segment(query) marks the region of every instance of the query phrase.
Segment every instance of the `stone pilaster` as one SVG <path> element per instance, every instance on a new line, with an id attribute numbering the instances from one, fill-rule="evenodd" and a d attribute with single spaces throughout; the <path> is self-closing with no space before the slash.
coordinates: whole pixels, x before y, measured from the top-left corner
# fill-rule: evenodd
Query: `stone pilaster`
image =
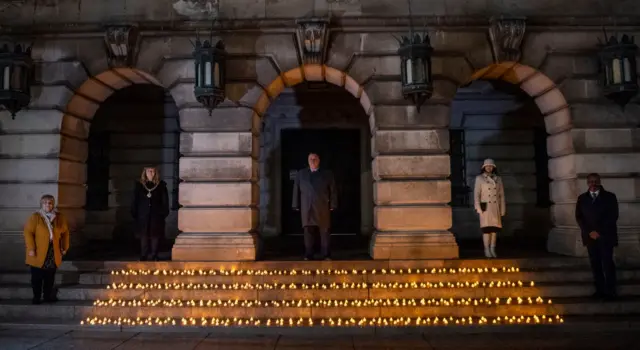
<path id="1" fill-rule="evenodd" d="M 618 222 L 619 244 L 616 255 L 624 258 L 640 256 L 640 218 L 637 214 L 640 210 L 640 181 L 637 175 L 640 171 L 640 153 L 638 149 L 640 137 L 637 128 L 630 123 L 638 112 L 638 105 L 631 105 L 623 112 L 618 106 L 597 104 L 574 104 L 571 109 L 575 128 L 552 136 L 548 140 L 549 153 L 560 155 L 550 161 L 551 193 L 554 204 L 552 214 L 555 227 L 549 235 L 548 250 L 557 253 L 575 256 L 586 256 L 586 251 L 582 244 L 580 232 L 575 220 L 575 203 L 578 195 L 586 190 L 586 176 L 591 172 L 600 173 L 604 187 L 617 195 L 619 203 L 619 218 Z M 570 147 L 575 148 L 575 153 L 563 154 Z"/>
<path id="2" fill-rule="evenodd" d="M 218 107 L 210 117 L 207 110 L 200 108 L 184 108 L 180 110 L 180 123 L 181 127 L 179 172 L 182 182 L 179 189 L 179 199 L 181 206 L 178 215 L 178 225 L 181 232 L 173 247 L 172 260 L 208 261 L 223 260 L 227 261 L 256 260 L 256 230 L 258 222 L 258 206 L 257 140 L 251 130 L 258 117 L 251 109 L 240 107 Z"/>
<path id="3" fill-rule="evenodd" d="M 448 152 L 449 144 L 448 132 L 446 128 L 449 110 L 448 106 L 425 106 L 419 114 L 413 106 L 375 106 L 372 121 L 373 176 L 375 180 L 374 189 L 374 224 L 376 231 L 371 241 L 370 254 L 375 259 L 437 259 L 458 257 L 458 247 L 452 233 L 448 231 L 452 225 L 452 212 L 449 206 L 451 191 L 449 178 L 450 168 Z"/>

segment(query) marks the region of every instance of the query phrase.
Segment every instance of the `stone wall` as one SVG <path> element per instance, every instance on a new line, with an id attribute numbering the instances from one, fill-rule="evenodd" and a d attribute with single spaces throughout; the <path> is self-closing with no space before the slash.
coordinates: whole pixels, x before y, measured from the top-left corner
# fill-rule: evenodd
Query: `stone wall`
<path id="1" fill-rule="evenodd" d="M 531 98 L 515 87 L 504 91 L 495 88 L 487 81 L 476 81 L 468 87 L 459 89 L 452 103 L 451 128 L 465 131 L 465 144 L 466 184 L 469 188 L 468 207 L 453 207 L 453 226 L 452 230 L 458 239 L 479 239 L 481 235 L 478 217 L 473 208 L 473 191 L 475 176 L 479 174 L 482 163 L 485 158 L 495 159 L 504 182 L 507 214 L 503 219 L 503 230 L 500 237 L 517 237 L 520 243 L 545 240 L 550 230 L 550 214 L 548 208 L 538 206 L 538 190 L 537 175 L 544 170 L 542 176 L 547 177 L 547 168 L 537 169 L 535 157 L 542 156 L 546 163 L 547 153 L 538 154 L 534 144 L 535 128 L 544 128 L 544 120 L 535 105 L 531 106 Z"/>
<path id="2" fill-rule="evenodd" d="M 101 103 L 115 91 L 133 83 L 155 83 L 169 89 L 180 112 L 180 204 L 177 224 L 182 232 L 174 248 L 174 259 L 219 260 L 255 259 L 259 211 L 259 139 L 262 121 L 271 102 L 285 89 L 303 81 L 324 80 L 342 87 L 358 99 L 369 118 L 372 140 L 374 191 L 374 234 L 371 253 L 374 258 L 429 258 L 458 256 L 451 232 L 448 138 L 452 102 L 458 87 L 473 78 L 506 80 L 521 87 L 539 105 L 548 134 L 549 168 L 554 229 L 549 236 L 549 250 L 571 255 L 584 254 L 573 218 L 574 200 L 583 187 L 584 176 L 593 170 L 603 174 L 605 186 L 620 193 L 622 245 L 632 253 L 637 250 L 640 224 L 637 214 L 639 198 L 634 188 L 640 168 L 637 131 L 639 107 L 636 99 L 624 111 L 602 98 L 597 79 L 596 49 L 602 26 L 614 20 L 588 17 L 612 11 L 626 15 L 615 20 L 620 25 L 632 23 L 639 6 L 627 1 L 610 10 L 603 0 L 577 4 L 494 2 L 479 8 L 469 2 L 453 5 L 416 2 L 414 9 L 429 24 L 433 47 L 434 96 L 418 111 L 402 98 L 395 38 L 407 32 L 406 5 L 385 0 L 336 2 L 316 1 L 290 3 L 255 1 L 184 1 L 177 9 L 168 1 L 105 3 L 98 7 L 69 2 L 33 5 L 32 1 L 6 8 L 1 15 L 4 32 L 24 35 L 56 29 L 58 35 L 39 35 L 33 51 L 37 71 L 31 106 L 12 120 L 4 111 L 1 116 L 2 191 L 9 194 L 0 206 L 0 247 L 22 245 L 20 234 L 22 223 L 43 191 L 59 196 L 61 208 L 68 213 L 75 229 L 84 225 L 84 165 L 89 124 Z M 224 13 L 220 35 L 229 50 L 227 98 L 211 115 L 193 97 L 192 35 L 172 31 L 188 25 L 183 16 L 195 19 Z M 498 13 L 530 16 L 522 50 L 522 65 L 483 70 L 494 62 L 487 36 L 487 15 Z M 332 24 L 325 66 L 304 66 L 296 47 L 294 19 L 311 14 L 314 10 L 330 9 L 336 22 Z M 120 69 L 116 75 L 108 69 L 101 29 L 108 19 L 136 20 L 144 26 L 133 69 Z M 209 27 L 210 20 L 195 23 L 195 27 Z M 73 27 L 49 24 L 78 22 Z M 637 27 L 629 27 L 627 33 L 639 32 Z M 569 27 L 565 23 L 580 23 L 581 27 Z M 549 14 L 577 17 L 543 17 Z M 32 26 L 34 9 L 38 25 Z"/>

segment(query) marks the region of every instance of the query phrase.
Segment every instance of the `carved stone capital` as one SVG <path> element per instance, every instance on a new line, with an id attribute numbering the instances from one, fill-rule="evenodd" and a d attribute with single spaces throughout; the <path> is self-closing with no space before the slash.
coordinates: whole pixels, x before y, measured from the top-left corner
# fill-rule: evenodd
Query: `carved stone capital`
<path id="1" fill-rule="evenodd" d="M 114 25 L 105 27 L 105 47 L 110 67 L 114 68 L 119 67 L 126 67 L 133 66 L 138 45 L 139 33 L 137 26 L 121 25 Z"/>
<path id="2" fill-rule="evenodd" d="M 302 19 L 297 21 L 298 27 L 297 34 L 299 57 L 303 64 L 323 64 L 325 59 L 328 43 L 329 25 L 329 21 L 324 19 L 310 18 L 312 19 Z"/>
<path id="3" fill-rule="evenodd" d="M 519 61 L 521 54 L 521 46 L 524 36 L 526 28 L 526 18 L 522 17 L 494 17 L 490 19 L 489 36 L 495 62 L 512 61 Z"/>

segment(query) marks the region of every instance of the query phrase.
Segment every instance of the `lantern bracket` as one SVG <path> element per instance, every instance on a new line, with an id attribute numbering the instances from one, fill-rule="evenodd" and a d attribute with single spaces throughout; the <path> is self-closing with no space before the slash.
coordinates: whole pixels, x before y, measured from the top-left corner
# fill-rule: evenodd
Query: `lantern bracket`
<path id="1" fill-rule="evenodd" d="M 509 61 L 516 62 L 520 60 L 521 56 L 521 46 L 526 30 L 526 17 L 509 17 L 502 16 L 491 18 L 488 33 L 493 55 L 494 63 Z"/>
<path id="2" fill-rule="evenodd" d="M 204 106 L 212 116 L 212 111 L 225 99 L 225 66 L 227 53 L 223 41 L 219 40 L 214 43 L 213 34 L 212 29 L 209 40 L 202 41 L 196 32 L 196 41 L 191 43 L 194 47 L 193 54 L 196 74 L 195 75 L 194 93 L 196 100 Z"/>
<path id="3" fill-rule="evenodd" d="M 134 65 L 134 61 L 136 57 L 140 38 L 138 26 L 133 25 L 110 25 L 105 27 L 105 33 L 104 37 L 105 41 L 105 48 L 108 60 L 109 67 L 113 68 L 126 67 L 130 67 Z"/>
<path id="4" fill-rule="evenodd" d="M 300 19 L 295 22 L 298 26 L 296 32 L 297 44 L 299 60 L 300 60 L 302 64 L 324 64 L 328 45 L 329 32 L 330 32 L 328 19 L 316 18 L 308 18 L 306 19 Z"/>

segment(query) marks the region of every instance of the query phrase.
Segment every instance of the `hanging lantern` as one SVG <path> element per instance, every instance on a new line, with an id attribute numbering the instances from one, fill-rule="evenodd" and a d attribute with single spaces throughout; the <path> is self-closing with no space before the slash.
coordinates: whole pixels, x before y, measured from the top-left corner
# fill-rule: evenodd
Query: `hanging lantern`
<path id="1" fill-rule="evenodd" d="M 0 104 L 11 113 L 12 118 L 15 118 L 16 113 L 20 110 L 28 106 L 30 101 L 30 90 L 33 64 L 31 56 L 31 47 L 23 48 L 20 44 L 15 45 L 12 51 L 6 43 L 0 50 L 0 74 L 2 85 L 0 89 Z"/>
<path id="2" fill-rule="evenodd" d="M 636 57 L 638 49 L 632 36 L 623 35 L 619 42 L 617 36 L 611 36 L 607 41 L 607 36 L 605 31 L 605 37 L 606 43 L 601 45 L 600 57 L 603 91 L 605 96 L 623 107 L 637 94 L 639 89 L 638 82 Z"/>
<path id="3" fill-rule="evenodd" d="M 430 39 L 427 33 L 421 35 L 412 33 L 407 37 L 403 36 L 400 42 L 400 47 L 398 50 L 398 54 L 401 58 L 402 92 L 405 99 L 410 99 L 419 111 L 422 104 L 431 97 L 433 93 L 432 70 L 432 64 L 431 57 L 433 50 L 430 44 Z"/>
<path id="4" fill-rule="evenodd" d="M 225 99 L 225 63 L 226 53 L 223 42 L 219 40 L 213 47 L 212 41 L 206 40 L 202 42 L 197 38 L 194 45 L 195 49 L 193 54 L 195 61 L 195 82 L 194 93 L 197 101 L 206 107 L 211 115 L 213 109 Z"/>

